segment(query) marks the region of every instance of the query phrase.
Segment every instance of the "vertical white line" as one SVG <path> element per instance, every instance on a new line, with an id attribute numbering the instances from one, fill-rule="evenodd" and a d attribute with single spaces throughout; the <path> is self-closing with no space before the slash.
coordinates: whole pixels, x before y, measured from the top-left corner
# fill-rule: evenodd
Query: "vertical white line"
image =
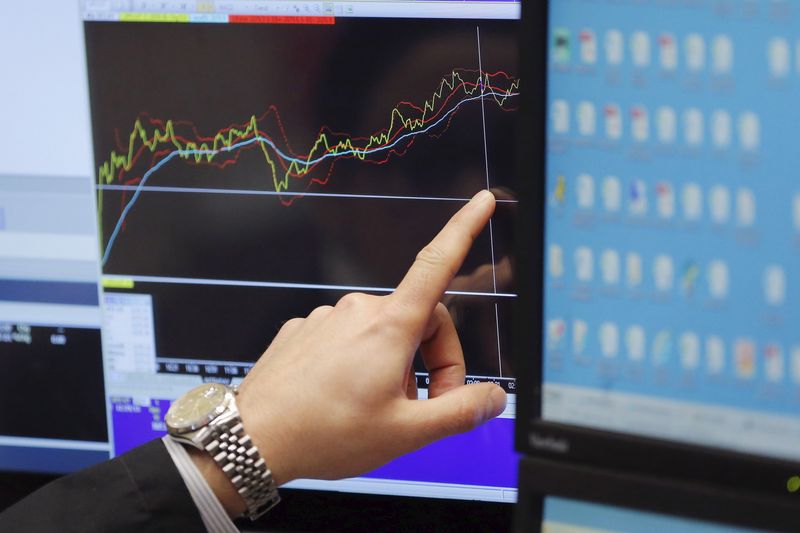
<path id="1" fill-rule="evenodd" d="M 488 144 L 486 130 L 485 107 L 485 101 L 484 94 L 486 88 L 484 82 L 484 74 L 482 66 L 482 60 L 480 34 L 480 27 L 476 26 L 477 51 L 478 55 L 479 71 L 479 79 L 481 99 L 482 132 L 483 136 L 486 185 L 487 190 L 491 188 L 489 174 L 488 151 Z M 494 249 L 493 228 L 493 222 L 490 218 L 489 223 L 490 249 L 491 253 L 492 271 L 493 290 L 496 295 L 497 292 L 497 284 L 496 265 Z M 502 377 L 502 360 L 500 348 L 499 317 L 498 306 L 495 302 L 495 311 L 498 361 L 499 377 Z"/>

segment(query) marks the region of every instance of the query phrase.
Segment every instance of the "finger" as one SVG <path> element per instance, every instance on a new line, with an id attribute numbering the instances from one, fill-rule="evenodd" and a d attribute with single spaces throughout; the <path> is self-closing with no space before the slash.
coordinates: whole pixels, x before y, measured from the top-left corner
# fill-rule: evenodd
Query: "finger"
<path id="1" fill-rule="evenodd" d="M 305 319 L 301 318 L 294 318 L 285 322 L 273 339 L 264 354 L 264 355 L 268 355 L 269 353 L 278 349 L 294 336 L 296 332 L 300 329 L 305 322 Z"/>
<path id="2" fill-rule="evenodd" d="M 405 407 L 408 418 L 409 429 L 416 440 L 412 445 L 420 447 L 442 438 L 471 430 L 502 413 L 506 404 L 506 394 L 499 386 L 488 383 L 479 383 L 457 387 L 436 398 L 414 402 L 406 402 Z"/>
<path id="3" fill-rule="evenodd" d="M 391 297 L 398 305 L 402 318 L 420 329 L 426 324 L 431 313 L 465 258 L 474 240 L 492 215 L 495 203 L 492 194 L 485 190 L 475 195 L 472 200 L 459 210 L 431 242 L 419 252 L 415 261 Z"/>
<path id="4" fill-rule="evenodd" d="M 447 308 L 440 302 L 435 308 L 423 337 L 420 347 L 423 360 L 430 377 L 430 383 L 428 389 L 429 398 L 435 398 L 456 387 L 464 385 L 465 379 L 465 363 L 461 344 L 455 327 Z"/>
<path id="5" fill-rule="evenodd" d="M 415 372 L 413 366 L 409 368 L 409 371 L 407 377 L 406 391 L 406 395 L 408 399 L 414 400 L 418 399 L 418 391 Z"/>

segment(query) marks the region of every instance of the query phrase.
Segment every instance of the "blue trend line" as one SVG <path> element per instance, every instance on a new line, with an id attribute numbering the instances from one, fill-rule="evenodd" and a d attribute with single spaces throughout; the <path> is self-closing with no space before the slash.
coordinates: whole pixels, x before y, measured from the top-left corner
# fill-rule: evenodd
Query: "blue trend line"
<path id="1" fill-rule="evenodd" d="M 144 173 L 134 193 L 122 212 L 110 237 L 102 258 L 102 266 L 106 265 L 110 252 L 128 213 L 140 195 L 149 177 L 169 161 L 178 156 L 187 158 L 193 155 L 215 155 L 221 152 L 229 152 L 259 142 L 267 144 L 285 161 L 298 163 L 307 167 L 312 166 L 330 157 L 337 157 L 356 154 L 367 155 L 391 149 L 407 138 L 426 133 L 441 123 L 458 109 L 462 104 L 492 96 L 497 96 L 505 98 L 519 95 L 519 93 L 504 93 L 493 91 L 483 93 L 477 96 L 463 99 L 438 119 L 423 129 L 402 135 L 389 145 L 364 150 L 354 149 L 336 153 L 328 152 L 315 159 L 306 161 L 287 155 L 280 150 L 271 139 L 259 136 L 216 150 L 175 150 Z"/>

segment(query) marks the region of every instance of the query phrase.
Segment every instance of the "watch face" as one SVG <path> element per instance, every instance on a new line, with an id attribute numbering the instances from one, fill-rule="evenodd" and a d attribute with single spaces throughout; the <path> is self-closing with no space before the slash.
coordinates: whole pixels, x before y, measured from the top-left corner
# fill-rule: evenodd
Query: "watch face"
<path id="1" fill-rule="evenodd" d="M 218 415 L 224 403 L 226 395 L 226 387 L 216 383 L 206 383 L 192 389 L 172 404 L 165 418 L 168 427 L 178 430 L 192 430 L 197 429 L 205 425 Z"/>

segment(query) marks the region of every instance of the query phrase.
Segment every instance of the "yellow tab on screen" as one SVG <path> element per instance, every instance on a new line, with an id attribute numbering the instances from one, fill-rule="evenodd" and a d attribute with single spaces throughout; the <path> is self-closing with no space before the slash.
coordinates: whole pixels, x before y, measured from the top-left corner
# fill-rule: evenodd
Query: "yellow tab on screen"
<path id="1" fill-rule="evenodd" d="M 173 22 L 189 23 L 189 14 L 171 13 L 132 13 L 119 13 L 119 20 L 122 22 L 160 22 L 164 23 Z"/>
<path id="2" fill-rule="evenodd" d="M 134 289 L 134 280 L 129 278 L 114 278 L 104 277 L 102 280 L 102 284 L 103 288 L 110 289 Z"/>

